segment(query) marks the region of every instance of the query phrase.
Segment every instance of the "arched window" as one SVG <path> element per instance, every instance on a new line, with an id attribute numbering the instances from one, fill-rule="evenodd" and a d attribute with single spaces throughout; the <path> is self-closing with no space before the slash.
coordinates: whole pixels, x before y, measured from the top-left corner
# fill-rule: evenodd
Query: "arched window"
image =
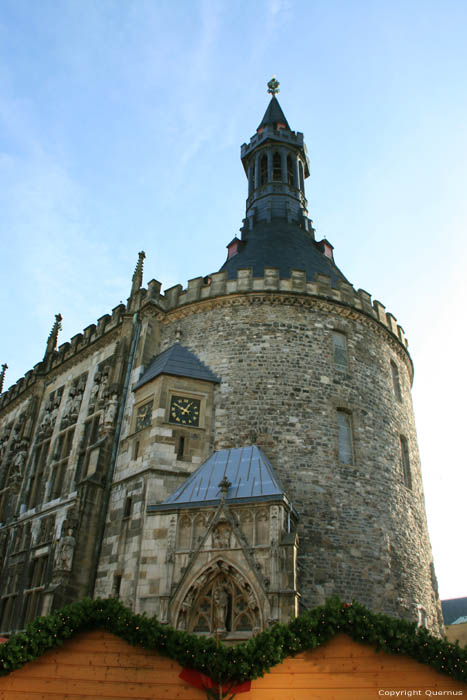
<path id="1" fill-rule="evenodd" d="M 304 172 L 303 165 L 301 161 L 299 161 L 299 170 L 300 184 L 300 188 L 303 193 L 304 191 Z"/>
<path id="2" fill-rule="evenodd" d="M 187 592 L 178 615 L 177 628 L 200 634 L 219 634 L 224 637 L 231 635 L 238 637 L 249 636 L 256 630 L 260 629 L 260 618 L 259 605 L 255 594 L 250 585 L 239 572 L 222 562 L 218 562 L 216 566 L 203 573 Z"/>
<path id="3" fill-rule="evenodd" d="M 281 156 L 279 152 L 275 152 L 273 155 L 273 180 L 276 181 L 281 181 L 282 179 L 282 169 Z"/>
<path id="4" fill-rule="evenodd" d="M 293 186 L 295 185 L 294 180 L 293 163 L 291 155 L 287 155 L 287 180 L 288 184 Z"/>
<path id="5" fill-rule="evenodd" d="M 354 464 L 352 430 L 352 419 L 350 414 L 342 410 L 337 410 L 338 424 L 338 447 L 339 461 L 345 464 Z"/>
<path id="6" fill-rule="evenodd" d="M 253 161 L 250 167 L 249 188 L 249 193 L 250 195 L 253 191 L 255 187 L 255 164 Z"/>
<path id="7" fill-rule="evenodd" d="M 268 178 L 267 156 L 263 155 L 260 160 L 260 185 L 264 185 L 267 184 Z"/>

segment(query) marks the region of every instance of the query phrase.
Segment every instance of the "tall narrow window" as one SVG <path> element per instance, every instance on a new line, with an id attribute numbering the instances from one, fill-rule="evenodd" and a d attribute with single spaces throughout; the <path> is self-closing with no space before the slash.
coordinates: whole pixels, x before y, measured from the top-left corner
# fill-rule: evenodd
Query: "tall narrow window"
<path id="1" fill-rule="evenodd" d="M 178 443 L 177 454 L 177 458 L 179 459 L 183 459 L 185 450 L 185 438 L 184 436 L 180 436 Z"/>
<path id="2" fill-rule="evenodd" d="M 304 193 L 304 174 L 303 165 L 301 161 L 299 161 L 299 169 L 300 185 L 301 192 Z"/>
<path id="3" fill-rule="evenodd" d="M 253 161 L 250 167 L 249 188 L 249 193 L 250 195 L 253 191 L 255 186 L 255 164 Z"/>
<path id="4" fill-rule="evenodd" d="M 402 397 L 400 385 L 398 368 L 395 362 L 391 360 L 390 364 L 391 366 L 391 370 L 393 385 L 394 393 L 397 400 L 400 401 L 402 400 Z"/>
<path id="5" fill-rule="evenodd" d="M 267 156 L 263 155 L 260 160 L 260 185 L 264 185 L 267 184 L 268 178 L 268 172 Z"/>
<path id="6" fill-rule="evenodd" d="M 293 163 L 292 158 L 289 154 L 287 157 L 287 178 L 288 184 L 293 186 L 295 184 L 294 182 L 294 178 Z"/>
<path id="7" fill-rule="evenodd" d="M 346 464 L 353 464 L 353 452 L 352 429 L 351 415 L 344 411 L 338 410 L 337 414 L 338 418 L 338 445 L 339 461 Z"/>
<path id="8" fill-rule="evenodd" d="M 407 439 L 403 436 L 400 436 L 401 463 L 401 469 L 404 483 L 406 487 L 411 489 L 412 487 L 411 471 L 410 467 L 409 452 Z"/>
<path id="9" fill-rule="evenodd" d="M 345 334 L 340 332 L 335 331 L 332 335 L 333 341 L 333 358 L 335 367 L 342 369 L 348 369 L 348 363 L 347 342 Z"/>
<path id="10" fill-rule="evenodd" d="M 281 156 L 279 152 L 275 152 L 273 155 L 273 180 L 276 181 L 281 181 L 282 179 L 282 169 Z"/>

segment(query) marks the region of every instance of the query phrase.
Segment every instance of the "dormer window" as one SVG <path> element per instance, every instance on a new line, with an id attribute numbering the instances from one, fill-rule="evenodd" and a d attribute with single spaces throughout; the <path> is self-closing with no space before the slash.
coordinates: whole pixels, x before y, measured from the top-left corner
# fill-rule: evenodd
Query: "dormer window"
<path id="1" fill-rule="evenodd" d="M 323 251 L 326 256 L 330 259 L 333 260 L 333 247 L 328 241 L 324 240 L 323 243 Z"/>
<path id="2" fill-rule="evenodd" d="M 229 259 L 238 253 L 239 249 L 240 240 L 236 237 L 227 245 L 228 253 L 228 259 Z"/>
<path id="3" fill-rule="evenodd" d="M 286 124 L 279 122 L 276 124 L 276 128 L 277 130 L 284 129 L 286 128 Z"/>

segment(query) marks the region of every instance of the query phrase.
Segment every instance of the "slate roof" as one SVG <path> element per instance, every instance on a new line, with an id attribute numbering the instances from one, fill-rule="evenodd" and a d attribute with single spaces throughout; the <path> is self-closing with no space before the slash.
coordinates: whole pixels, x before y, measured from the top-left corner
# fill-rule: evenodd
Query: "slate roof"
<path id="1" fill-rule="evenodd" d="M 262 127 L 269 125 L 276 125 L 278 122 L 284 124 L 289 131 L 291 130 L 283 112 L 277 99 L 274 95 L 270 101 L 262 120 L 258 128 L 259 129 Z"/>
<path id="2" fill-rule="evenodd" d="M 161 374 L 166 374 L 187 377 L 212 382 L 219 383 L 220 379 L 192 352 L 186 347 L 176 343 L 152 359 L 148 366 L 138 381 L 133 388 L 134 391 Z"/>
<path id="3" fill-rule="evenodd" d="M 240 448 L 226 449 L 214 452 L 173 494 L 164 500 L 162 504 L 148 506 L 148 512 L 163 510 L 169 510 L 212 505 L 216 505 L 220 502 L 221 494 L 219 484 L 225 476 L 232 484 L 226 494 L 226 503 L 253 502 L 284 499 L 285 493 L 269 461 L 261 448 L 254 445 Z"/>
<path id="4" fill-rule="evenodd" d="M 338 280 L 349 282 L 336 265 L 323 253 L 319 249 L 308 233 L 297 225 L 283 221 L 274 221 L 256 224 L 239 247 L 239 252 L 226 261 L 220 269 L 227 272 L 228 279 L 236 278 L 238 269 L 251 268 L 253 273 L 253 277 L 264 277 L 264 267 L 278 268 L 282 279 L 291 278 L 291 269 L 304 270 L 308 281 L 313 281 L 317 272 L 330 276 L 332 286 L 337 287 Z"/>
<path id="5" fill-rule="evenodd" d="M 445 600 L 441 601 L 443 615 L 445 624 L 448 625 L 453 624 L 460 617 L 467 616 L 467 597 L 458 598 Z"/>

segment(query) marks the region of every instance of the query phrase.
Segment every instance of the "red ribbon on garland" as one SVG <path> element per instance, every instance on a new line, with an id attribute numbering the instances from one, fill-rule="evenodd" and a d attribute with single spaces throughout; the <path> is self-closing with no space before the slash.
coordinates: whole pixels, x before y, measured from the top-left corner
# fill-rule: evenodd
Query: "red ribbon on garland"
<path id="1" fill-rule="evenodd" d="M 184 668 L 179 675 L 181 679 L 202 690 L 210 689 L 219 690 L 219 684 L 208 676 L 201 673 L 201 672 L 191 669 Z M 225 685 L 221 687 L 223 694 L 231 693 L 233 695 L 241 693 L 249 692 L 251 688 L 251 681 L 246 681 L 242 683 L 234 686 Z"/>

